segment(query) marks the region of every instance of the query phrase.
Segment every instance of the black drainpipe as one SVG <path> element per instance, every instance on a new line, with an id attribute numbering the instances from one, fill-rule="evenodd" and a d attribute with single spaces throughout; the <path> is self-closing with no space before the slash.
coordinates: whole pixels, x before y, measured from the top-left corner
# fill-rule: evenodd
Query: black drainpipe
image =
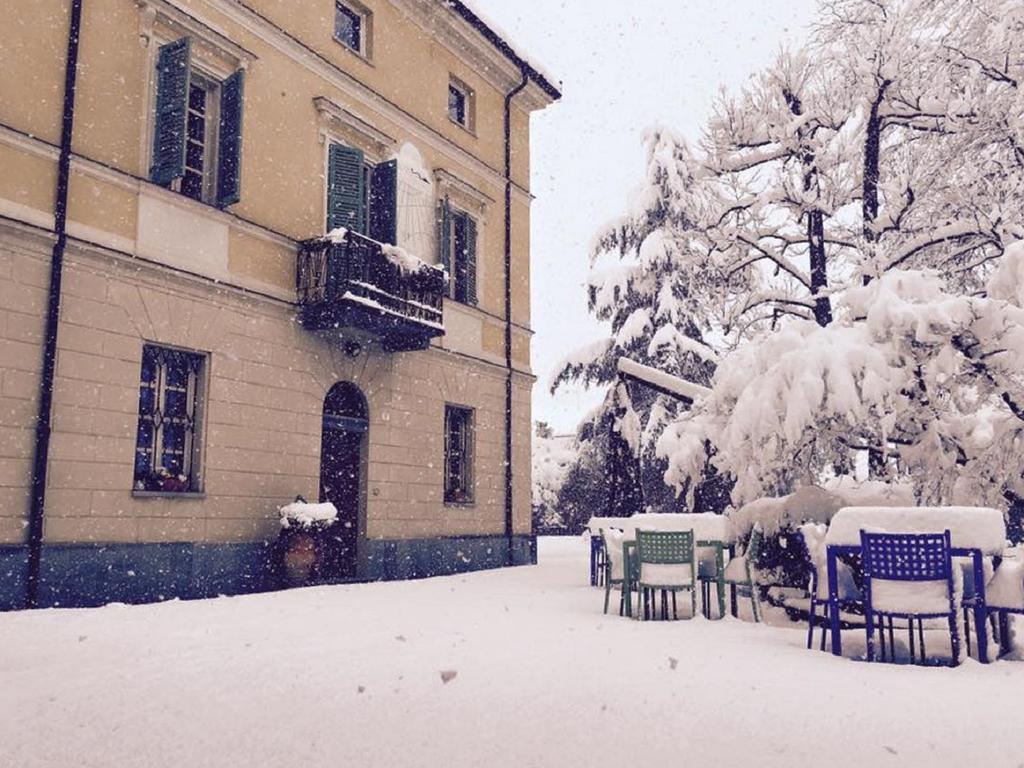
<path id="1" fill-rule="evenodd" d="M 72 0 L 66 64 L 61 140 L 54 208 L 54 231 L 56 238 L 52 253 L 47 314 L 43 351 L 43 357 L 31 492 L 31 504 L 28 525 L 28 557 L 25 602 L 27 608 L 37 607 L 40 583 L 48 457 L 52 422 L 52 406 L 64 256 L 67 238 L 66 230 L 69 184 L 82 5 L 82 0 Z"/>
<path id="2" fill-rule="evenodd" d="M 512 454 L 513 450 L 513 372 L 512 341 L 511 215 L 512 180 L 511 175 L 511 100 L 526 87 L 529 81 L 527 69 L 521 68 L 522 80 L 513 90 L 506 94 L 504 104 L 505 190 L 505 227 L 504 250 L 505 282 L 505 361 L 507 371 L 505 413 L 505 523 L 507 542 L 507 564 L 514 565 L 513 476 Z"/>

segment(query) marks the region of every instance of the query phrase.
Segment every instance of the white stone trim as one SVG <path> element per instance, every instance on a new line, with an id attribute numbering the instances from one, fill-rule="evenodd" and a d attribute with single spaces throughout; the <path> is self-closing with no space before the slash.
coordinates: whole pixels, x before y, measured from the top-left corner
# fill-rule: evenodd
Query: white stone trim
<path id="1" fill-rule="evenodd" d="M 487 206 L 495 202 L 492 198 L 446 169 L 435 169 L 434 174 L 440 199 L 453 194 L 457 200 L 468 204 L 472 211 L 482 216 L 486 215 Z"/>
<path id="2" fill-rule="evenodd" d="M 157 35 L 155 31 L 158 25 L 166 27 L 167 31 L 178 37 L 188 36 L 194 39 L 197 44 L 214 52 L 220 56 L 233 60 L 236 68 L 247 69 L 258 56 L 232 41 L 228 36 L 203 21 L 192 16 L 168 0 L 135 0 L 140 12 L 139 34 L 143 47 L 148 47 Z"/>
<path id="3" fill-rule="evenodd" d="M 368 151 L 373 157 L 382 158 L 396 148 L 396 139 L 381 131 L 366 120 L 322 95 L 312 99 L 321 123 L 320 139 L 323 144 L 329 136 L 337 136 L 341 139 L 348 139 L 347 143 Z"/>

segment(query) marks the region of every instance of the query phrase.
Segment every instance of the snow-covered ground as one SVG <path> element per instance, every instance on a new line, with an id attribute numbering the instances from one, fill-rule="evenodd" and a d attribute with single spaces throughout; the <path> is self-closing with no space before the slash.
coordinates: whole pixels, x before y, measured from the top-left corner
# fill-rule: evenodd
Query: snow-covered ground
<path id="1" fill-rule="evenodd" d="M 754 625 L 737 620 L 640 623 L 601 614 L 603 591 L 586 586 L 586 549 L 579 539 L 541 541 L 540 566 L 412 582 L 314 588 L 274 594 L 147 606 L 0 614 L 0 767 L 47 766 L 269 766 L 452 767 L 752 765 L 1022 766 L 1020 731 L 1024 716 L 1024 664 L 1003 661 L 985 667 L 972 660 L 956 670 L 860 663 L 806 650 L 800 627 Z"/>

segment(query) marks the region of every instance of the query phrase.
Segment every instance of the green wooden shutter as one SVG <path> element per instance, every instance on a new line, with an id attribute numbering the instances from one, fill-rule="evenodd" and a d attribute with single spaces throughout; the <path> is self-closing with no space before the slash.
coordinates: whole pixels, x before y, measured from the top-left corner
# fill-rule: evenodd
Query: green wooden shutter
<path id="1" fill-rule="evenodd" d="M 465 219 L 465 229 L 463 253 L 461 255 L 465 266 L 462 272 L 465 282 L 464 296 L 466 304 L 477 305 L 478 301 L 477 286 L 477 229 L 475 220 L 467 215 Z"/>
<path id="2" fill-rule="evenodd" d="M 376 165 L 371 176 L 370 203 L 368 235 L 378 242 L 397 245 L 397 161 L 390 161 Z"/>
<path id="3" fill-rule="evenodd" d="M 160 47 L 157 62 L 157 79 L 156 110 L 150 178 L 155 183 L 165 185 L 184 175 L 187 108 L 190 80 L 191 39 L 186 37 Z"/>
<path id="4" fill-rule="evenodd" d="M 361 233 L 365 233 L 364 188 L 364 153 L 360 150 L 332 142 L 329 151 L 328 185 L 327 202 L 327 229 L 330 231 L 340 227 Z"/>
<path id="5" fill-rule="evenodd" d="M 451 213 L 448 198 L 446 197 L 440 201 L 438 209 L 438 242 L 440 262 L 447 274 L 448 280 L 446 294 L 451 296 L 454 279 L 452 274 L 451 253 Z"/>
<path id="6" fill-rule="evenodd" d="M 217 206 L 225 207 L 240 201 L 240 185 L 244 83 L 244 70 L 239 70 L 222 82 L 219 128 L 219 148 L 217 186 Z"/>

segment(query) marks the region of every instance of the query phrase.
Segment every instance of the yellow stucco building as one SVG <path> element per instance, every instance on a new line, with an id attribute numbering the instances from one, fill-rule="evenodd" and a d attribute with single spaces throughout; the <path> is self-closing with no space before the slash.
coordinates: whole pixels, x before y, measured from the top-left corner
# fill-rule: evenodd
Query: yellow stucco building
<path id="1" fill-rule="evenodd" d="M 533 550 L 530 504 L 530 114 L 560 98 L 559 90 L 467 5 L 453 0 L 94 0 L 45 3 L 11 0 L 0 34 L 0 607 L 17 607 L 32 592 L 38 604 L 74 605 L 201 596 L 272 588 L 279 583 L 278 509 L 298 496 L 333 501 L 341 513 L 333 553 L 317 562 L 322 580 L 404 578 L 530 561 Z M 51 407 L 47 408 L 47 320 L 57 310 Z"/>

